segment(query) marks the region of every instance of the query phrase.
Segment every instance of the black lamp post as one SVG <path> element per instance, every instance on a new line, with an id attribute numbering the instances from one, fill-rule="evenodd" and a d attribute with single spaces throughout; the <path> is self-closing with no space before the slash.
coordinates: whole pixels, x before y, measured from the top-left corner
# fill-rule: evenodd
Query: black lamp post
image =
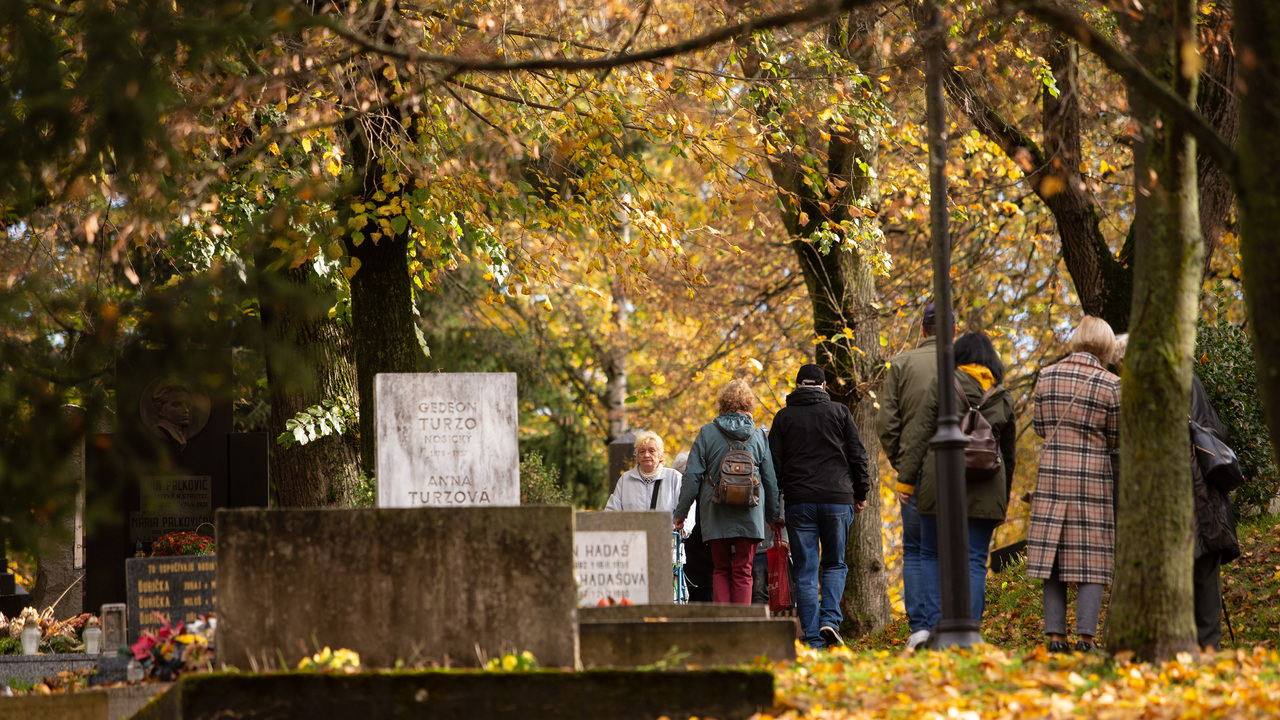
<path id="1" fill-rule="evenodd" d="M 938 431 L 929 444 L 935 450 L 936 468 L 938 565 L 941 596 L 941 619 L 935 628 L 931 643 L 933 648 L 966 647 L 982 641 L 977 620 L 972 618 L 969 582 L 967 508 L 965 488 L 964 449 L 970 441 L 960 430 L 956 409 L 956 396 L 949 381 L 954 372 L 953 338 L 954 328 L 949 276 L 950 258 L 946 176 L 945 101 L 942 81 L 945 36 L 940 9 L 932 0 L 928 5 L 925 27 L 927 50 L 926 88 L 928 140 L 930 167 L 932 257 L 938 377 Z"/>

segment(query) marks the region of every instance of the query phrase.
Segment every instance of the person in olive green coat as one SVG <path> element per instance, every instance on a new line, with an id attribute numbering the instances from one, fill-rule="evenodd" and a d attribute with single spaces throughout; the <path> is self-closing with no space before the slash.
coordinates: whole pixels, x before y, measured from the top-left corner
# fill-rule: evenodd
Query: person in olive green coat
<path id="1" fill-rule="evenodd" d="M 718 400 L 718 417 L 702 427 L 690 451 L 680 495 L 674 514 L 674 527 L 681 532 L 694 500 L 698 501 L 699 513 L 698 526 L 711 551 L 714 568 L 712 577 L 713 601 L 717 603 L 750 604 L 753 584 L 752 569 L 755 547 L 765 536 L 766 525 L 781 530 L 779 495 L 770 449 L 764 431 L 756 429 L 751 415 L 755 406 L 755 398 L 746 380 L 736 379 L 725 386 Z M 752 455 L 760 481 L 761 500 L 755 507 L 718 504 L 712 501 L 713 482 L 718 480 L 721 460 L 730 449 L 730 438 L 735 446 L 743 446 Z"/>
<path id="2" fill-rule="evenodd" d="M 996 527 L 1004 521 L 1013 480 L 1016 455 L 1016 421 L 1012 394 L 1002 386 L 1003 365 L 989 338 L 984 333 L 969 333 L 957 339 L 955 345 L 956 377 L 966 396 L 957 406 L 962 416 L 970 406 L 976 406 L 990 390 L 979 410 L 990 425 L 1000 450 L 1002 468 L 988 479 L 965 481 L 969 537 L 971 610 L 973 620 L 980 620 L 985 606 L 985 582 L 990 541 Z M 904 434 L 902 460 L 898 468 L 900 473 L 897 489 L 901 498 L 915 494 L 922 525 L 922 570 L 927 620 L 930 626 L 936 625 L 942 614 L 938 570 L 936 462 L 929 442 L 937 430 L 938 384 L 936 379 L 931 385 L 924 405 Z M 948 383 L 950 391 L 955 392 L 954 383 Z"/>
<path id="3" fill-rule="evenodd" d="M 930 385 L 937 377 L 936 310 L 933 302 L 925 306 L 921 320 L 922 341 L 917 347 L 899 354 L 890 363 L 880 391 L 877 430 L 881 446 L 891 466 L 898 471 L 901 462 L 903 433 L 920 411 Z M 913 496 L 900 501 L 903 601 L 910 631 L 907 648 L 913 650 L 929 638 L 930 630 L 926 618 L 920 562 L 921 533 L 920 516 Z"/>

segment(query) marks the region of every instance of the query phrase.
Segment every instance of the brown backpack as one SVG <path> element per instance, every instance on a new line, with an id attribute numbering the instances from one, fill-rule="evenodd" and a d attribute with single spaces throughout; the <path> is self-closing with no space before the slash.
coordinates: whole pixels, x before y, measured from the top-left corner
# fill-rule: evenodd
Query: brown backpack
<path id="1" fill-rule="evenodd" d="M 979 410 L 990 398 L 998 386 L 994 385 L 984 393 L 976 405 L 969 404 L 968 398 L 958 378 L 953 378 L 957 392 L 968 409 L 961 418 L 960 429 L 969 439 L 970 443 L 965 449 L 965 468 L 967 481 L 976 482 L 988 480 L 1002 469 L 1002 461 L 997 440 L 990 424 Z"/>
<path id="2" fill-rule="evenodd" d="M 712 503 L 720 505 L 755 507 L 759 504 L 761 485 L 754 458 L 744 441 L 736 441 L 728 436 L 720 426 L 713 424 L 729 444 L 729 449 L 720 461 L 718 476 L 712 480 Z"/>

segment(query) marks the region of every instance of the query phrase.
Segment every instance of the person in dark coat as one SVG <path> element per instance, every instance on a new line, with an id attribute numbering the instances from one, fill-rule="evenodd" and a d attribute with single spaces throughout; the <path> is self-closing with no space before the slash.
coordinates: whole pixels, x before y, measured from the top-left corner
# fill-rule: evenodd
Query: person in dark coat
<path id="1" fill-rule="evenodd" d="M 775 415 L 768 439 L 777 470 L 795 567 L 797 594 L 795 601 L 801 628 L 801 642 L 814 647 L 843 645 L 839 630 L 842 619 L 840 604 L 846 580 L 845 546 L 854 515 L 865 508 L 870 487 L 865 450 L 848 407 L 832 401 L 826 389 L 825 373 L 818 365 L 803 365 L 796 376 L 796 389 L 786 397 L 787 406 Z"/>
<path id="2" fill-rule="evenodd" d="M 1195 505 L 1195 522 L 1196 528 L 1193 571 L 1194 607 L 1198 645 L 1207 649 L 1220 647 L 1222 634 L 1222 616 L 1221 565 L 1232 561 L 1241 554 L 1236 531 L 1236 524 L 1228 494 L 1214 484 L 1207 481 L 1195 456 L 1194 446 L 1191 452 L 1191 463 Z M 1226 444 L 1229 431 L 1210 403 L 1206 392 L 1199 378 L 1193 376 L 1192 381 L 1190 418 Z"/>
<path id="3" fill-rule="evenodd" d="M 955 379 L 947 384 L 947 391 L 958 394 L 955 388 L 957 382 L 965 393 L 957 405 L 962 417 L 968 406 L 976 406 L 990 425 L 1001 455 L 1001 470 L 985 480 L 972 479 L 966 482 L 970 575 L 971 618 L 979 621 L 984 613 L 987 566 L 991 539 L 997 526 L 1004 521 L 1013 480 L 1016 458 L 1016 417 L 1012 394 L 1003 386 L 1004 366 L 989 338 L 984 333 L 969 333 L 957 339 L 954 347 Z M 904 450 L 897 490 L 902 501 L 915 493 L 923 527 L 922 551 L 925 621 L 930 628 L 942 618 L 938 558 L 936 463 L 934 451 L 928 444 L 937 431 L 938 385 L 936 380 L 931 383 L 923 407 L 904 434 Z"/>
<path id="4" fill-rule="evenodd" d="M 711 603 L 713 599 L 712 584 L 713 564 L 709 547 L 703 539 L 700 524 L 697 519 L 700 515 L 696 501 L 690 511 L 694 518 L 693 529 L 685 540 L 685 572 L 689 602 L 702 602 Z M 672 466 L 684 476 L 690 451 L 681 451 L 676 458 Z"/>

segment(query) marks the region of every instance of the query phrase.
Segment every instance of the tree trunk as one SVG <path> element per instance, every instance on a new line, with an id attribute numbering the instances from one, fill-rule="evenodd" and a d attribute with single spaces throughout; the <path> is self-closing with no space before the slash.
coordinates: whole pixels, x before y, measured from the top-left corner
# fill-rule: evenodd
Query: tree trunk
<path id="1" fill-rule="evenodd" d="M 1203 116 L 1212 124 L 1227 143 L 1235 147 L 1238 136 L 1239 102 L 1237 95 L 1235 50 L 1231 45 L 1227 34 L 1232 22 L 1232 2 L 1217 2 L 1203 24 L 1203 34 L 1208 36 L 1202 55 L 1206 61 L 1197 92 L 1197 106 Z M 1220 245 L 1235 198 L 1230 179 L 1224 169 L 1205 152 L 1200 152 L 1197 162 L 1201 232 L 1205 248 L 1202 273 L 1207 275 L 1213 255 Z"/>
<path id="2" fill-rule="evenodd" d="M 312 273 L 307 262 L 294 269 L 266 270 L 270 259 L 260 254 L 256 261 L 259 268 L 259 294 L 266 347 L 266 366 L 271 404 L 270 431 L 272 439 L 287 431 L 284 424 L 299 412 L 325 401 L 340 398 L 353 402 L 358 398 L 349 324 L 327 317 L 335 296 L 325 280 Z M 360 470 L 359 443 L 353 433 L 332 434 L 306 444 L 286 448 L 274 444 L 270 456 L 270 471 L 281 507 L 351 507 Z"/>
<path id="3" fill-rule="evenodd" d="M 853 637 L 875 632 L 888 623 L 891 613 L 888 591 L 889 578 L 884 558 L 879 467 L 879 440 L 875 429 L 877 409 L 874 399 L 869 393 L 858 391 L 851 395 L 857 398 L 850 406 L 867 455 L 870 486 L 866 508 L 856 516 L 846 551 L 846 563 L 854 580 L 846 584 L 841 606 Z M 853 310 L 854 345 L 865 352 L 866 356 L 850 351 L 855 373 L 852 377 L 864 387 L 883 367 L 883 358 L 880 353 L 878 312 L 871 305 L 878 297 L 873 273 L 868 263 L 852 258 L 849 262 L 849 293 Z"/>
<path id="4" fill-rule="evenodd" d="M 605 401 L 608 426 L 608 443 L 612 443 L 627 432 L 626 399 L 628 395 L 629 315 L 628 299 L 622 283 L 615 277 L 611 285 L 613 307 L 612 318 L 614 325 L 604 361 L 606 376 L 606 394 Z M 620 214 L 620 231 L 624 245 L 630 245 L 630 224 L 625 214 Z"/>
<path id="5" fill-rule="evenodd" d="M 1194 541 L 1194 510 L 1187 423 L 1196 315 L 1203 256 L 1197 200 L 1195 142 L 1183 127 L 1158 113 L 1142 96 L 1130 91 L 1131 109 L 1142 130 L 1135 147 L 1135 269 L 1131 333 L 1122 376 L 1121 453 L 1115 564 L 1107 646 L 1110 651 L 1133 650 L 1143 659 L 1157 660 L 1197 649 L 1193 608 L 1192 569 Z M 1128 30 L 1143 62 L 1190 103 L 1195 103 L 1196 73 L 1181 72 L 1179 47 L 1194 42 L 1195 1 L 1167 0 L 1152 4 Z"/>
<path id="6" fill-rule="evenodd" d="M 1238 68 L 1240 99 L 1238 152 L 1242 273 L 1250 315 L 1257 368 L 1257 376 L 1273 447 L 1280 448 L 1280 253 L 1276 252 L 1276 229 L 1280 227 L 1280 174 L 1275 170 L 1274 159 L 1280 156 L 1280 52 L 1280 5 L 1270 0 L 1235 0 L 1235 48 L 1242 60 Z"/>
<path id="7" fill-rule="evenodd" d="M 878 439 L 874 431 L 876 411 L 873 398 L 865 391 L 881 366 L 878 312 L 871 306 L 878 298 L 871 265 L 853 242 L 835 243 L 825 252 L 811 239 L 825 221 L 836 227 L 854 216 L 850 209 L 858 202 L 866 203 L 874 189 L 870 172 L 860 169 L 860 163 L 871 169 L 875 164 L 874 147 L 863 146 L 856 131 L 841 131 L 832 122 L 826 127 L 831 138 L 824 153 L 821 148 L 810 148 L 815 155 L 826 158 L 825 177 L 845 184 L 835 192 L 804 183 L 800 158 L 794 150 L 780 151 L 770 157 L 770 170 L 779 195 L 783 222 L 788 231 L 812 304 L 814 332 L 827 338 L 816 346 L 814 361 L 824 369 L 832 398 L 850 407 L 867 453 L 871 488 L 866 509 L 856 517 L 845 551 L 849 574 L 841 604 L 850 637 L 872 633 L 887 624 L 891 616 L 881 530 L 878 464 Z M 834 22 L 825 27 L 826 43 L 835 52 L 845 53 L 864 67 L 873 67 L 875 14 L 850 13 L 847 28 Z M 749 39 L 740 42 L 744 75 L 765 80 L 760 64 L 764 60 Z M 765 97 L 754 106 L 757 121 L 771 133 L 786 130 L 770 118 L 774 102 Z"/>
<path id="8" fill-rule="evenodd" d="M 369 236 L 358 244 L 350 233 L 344 238 L 348 256 L 359 261 L 359 268 L 351 278 L 352 326 L 360 402 L 360 454 L 364 472 L 372 478 L 375 467 L 375 450 L 374 379 L 377 373 L 405 373 L 421 371 L 424 358 L 416 330 L 411 276 L 408 259 L 409 238 L 406 233 L 386 235 L 376 242 Z M 344 206 L 349 207 L 351 203 L 373 203 L 372 196 L 381 190 L 380 182 L 385 170 L 378 156 L 378 147 L 373 139 L 379 135 L 362 123 L 352 122 L 346 128 L 347 144 L 360 186 L 354 195 L 343 199 Z M 363 121 L 370 124 L 384 123 L 383 132 L 390 132 L 395 123 L 386 118 L 372 117 Z M 387 192 L 388 202 L 395 193 Z"/>

